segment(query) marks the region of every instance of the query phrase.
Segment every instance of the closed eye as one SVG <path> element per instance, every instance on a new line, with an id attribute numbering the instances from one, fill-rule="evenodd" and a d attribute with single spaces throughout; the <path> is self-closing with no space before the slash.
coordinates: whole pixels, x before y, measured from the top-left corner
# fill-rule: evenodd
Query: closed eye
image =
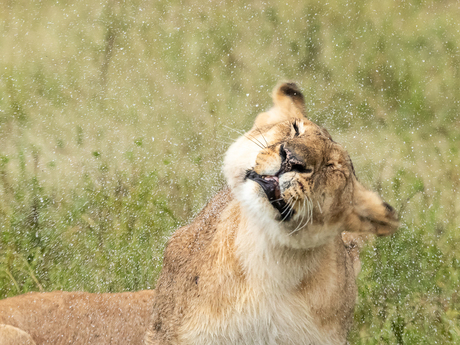
<path id="1" fill-rule="evenodd" d="M 298 164 L 294 164 L 292 167 L 292 171 L 295 171 L 299 173 L 304 173 L 309 174 L 313 172 L 313 169 L 309 168 L 306 168 L 305 166 Z"/>
<path id="2" fill-rule="evenodd" d="M 294 131 L 295 129 L 295 136 L 299 136 L 300 134 L 299 128 L 297 122 L 293 122 L 292 126 L 293 126 Z"/>

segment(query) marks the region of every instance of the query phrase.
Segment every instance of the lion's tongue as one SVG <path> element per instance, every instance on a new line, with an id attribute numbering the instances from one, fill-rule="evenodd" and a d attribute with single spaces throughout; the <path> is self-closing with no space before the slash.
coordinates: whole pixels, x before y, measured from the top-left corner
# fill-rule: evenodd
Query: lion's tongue
<path id="1" fill-rule="evenodd" d="M 253 170 L 248 170 L 245 177 L 256 182 L 261 186 L 268 198 L 271 202 L 280 198 L 279 180 L 277 176 L 266 176 L 260 175 Z"/>
<path id="2" fill-rule="evenodd" d="M 288 206 L 285 201 L 281 198 L 281 194 L 279 184 L 279 178 L 276 176 L 263 176 L 258 174 L 253 170 L 248 170 L 246 174 L 246 178 L 252 180 L 256 182 L 261 186 L 270 202 L 274 208 L 278 210 L 283 217 L 282 221 L 289 221 L 294 213 L 293 209 Z"/>
<path id="3" fill-rule="evenodd" d="M 263 187 L 265 187 L 264 189 L 270 201 L 276 200 L 280 198 L 281 195 L 279 185 L 279 178 L 276 176 L 265 176 L 264 179 L 265 181 L 270 182 Z"/>

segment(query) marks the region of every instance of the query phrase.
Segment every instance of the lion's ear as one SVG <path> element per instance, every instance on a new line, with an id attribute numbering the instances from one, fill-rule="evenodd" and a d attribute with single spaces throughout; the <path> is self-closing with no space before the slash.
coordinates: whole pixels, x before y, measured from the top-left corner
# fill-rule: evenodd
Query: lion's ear
<path id="1" fill-rule="evenodd" d="M 351 232 L 372 233 L 381 236 L 387 236 L 392 234 L 397 230 L 399 223 L 396 211 L 390 205 L 385 202 L 375 193 L 365 189 L 359 182 L 355 181 L 354 183 L 353 200 L 353 211 L 347 216 L 345 224 L 345 230 Z"/>
<path id="2" fill-rule="evenodd" d="M 289 82 L 287 83 L 279 83 L 274 89 L 272 93 L 272 97 L 274 105 L 269 111 L 259 114 L 256 119 L 254 124 L 254 128 L 260 128 L 264 126 L 281 122 L 286 120 L 298 118 L 299 119 L 305 119 L 305 103 L 303 94 L 295 83 Z"/>

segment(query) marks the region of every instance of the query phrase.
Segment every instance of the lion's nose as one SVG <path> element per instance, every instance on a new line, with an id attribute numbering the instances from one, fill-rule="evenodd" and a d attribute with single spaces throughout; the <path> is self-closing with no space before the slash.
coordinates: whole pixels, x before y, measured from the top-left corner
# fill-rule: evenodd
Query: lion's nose
<path id="1" fill-rule="evenodd" d="M 304 172 L 306 167 L 305 162 L 295 155 L 292 151 L 287 148 L 285 144 L 281 144 L 280 147 L 279 152 L 281 159 L 281 166 L 280 170 L 277 175 L 280 175 L 287 172 L 294 171 Z"/>

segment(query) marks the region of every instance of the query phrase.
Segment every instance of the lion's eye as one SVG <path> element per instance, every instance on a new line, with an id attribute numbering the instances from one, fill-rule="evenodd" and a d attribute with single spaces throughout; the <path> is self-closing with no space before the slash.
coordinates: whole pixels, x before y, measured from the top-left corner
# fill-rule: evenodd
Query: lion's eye
<path id="1" fill-rule="evenodd" d="M 295 136 L 299 136 L 300 134 L 299 128 L 297 122 L 294 122 L 292 125 L 295 132 Z"/>
<path id="2" fill-rule="evenodd" d="M 299 164 L 295 164 L 292 166 L 292 170 L 300 173 L 304 173 L 309 174 L 313 172 L 313 169 L 304 167 L 304 166 Z"/>

